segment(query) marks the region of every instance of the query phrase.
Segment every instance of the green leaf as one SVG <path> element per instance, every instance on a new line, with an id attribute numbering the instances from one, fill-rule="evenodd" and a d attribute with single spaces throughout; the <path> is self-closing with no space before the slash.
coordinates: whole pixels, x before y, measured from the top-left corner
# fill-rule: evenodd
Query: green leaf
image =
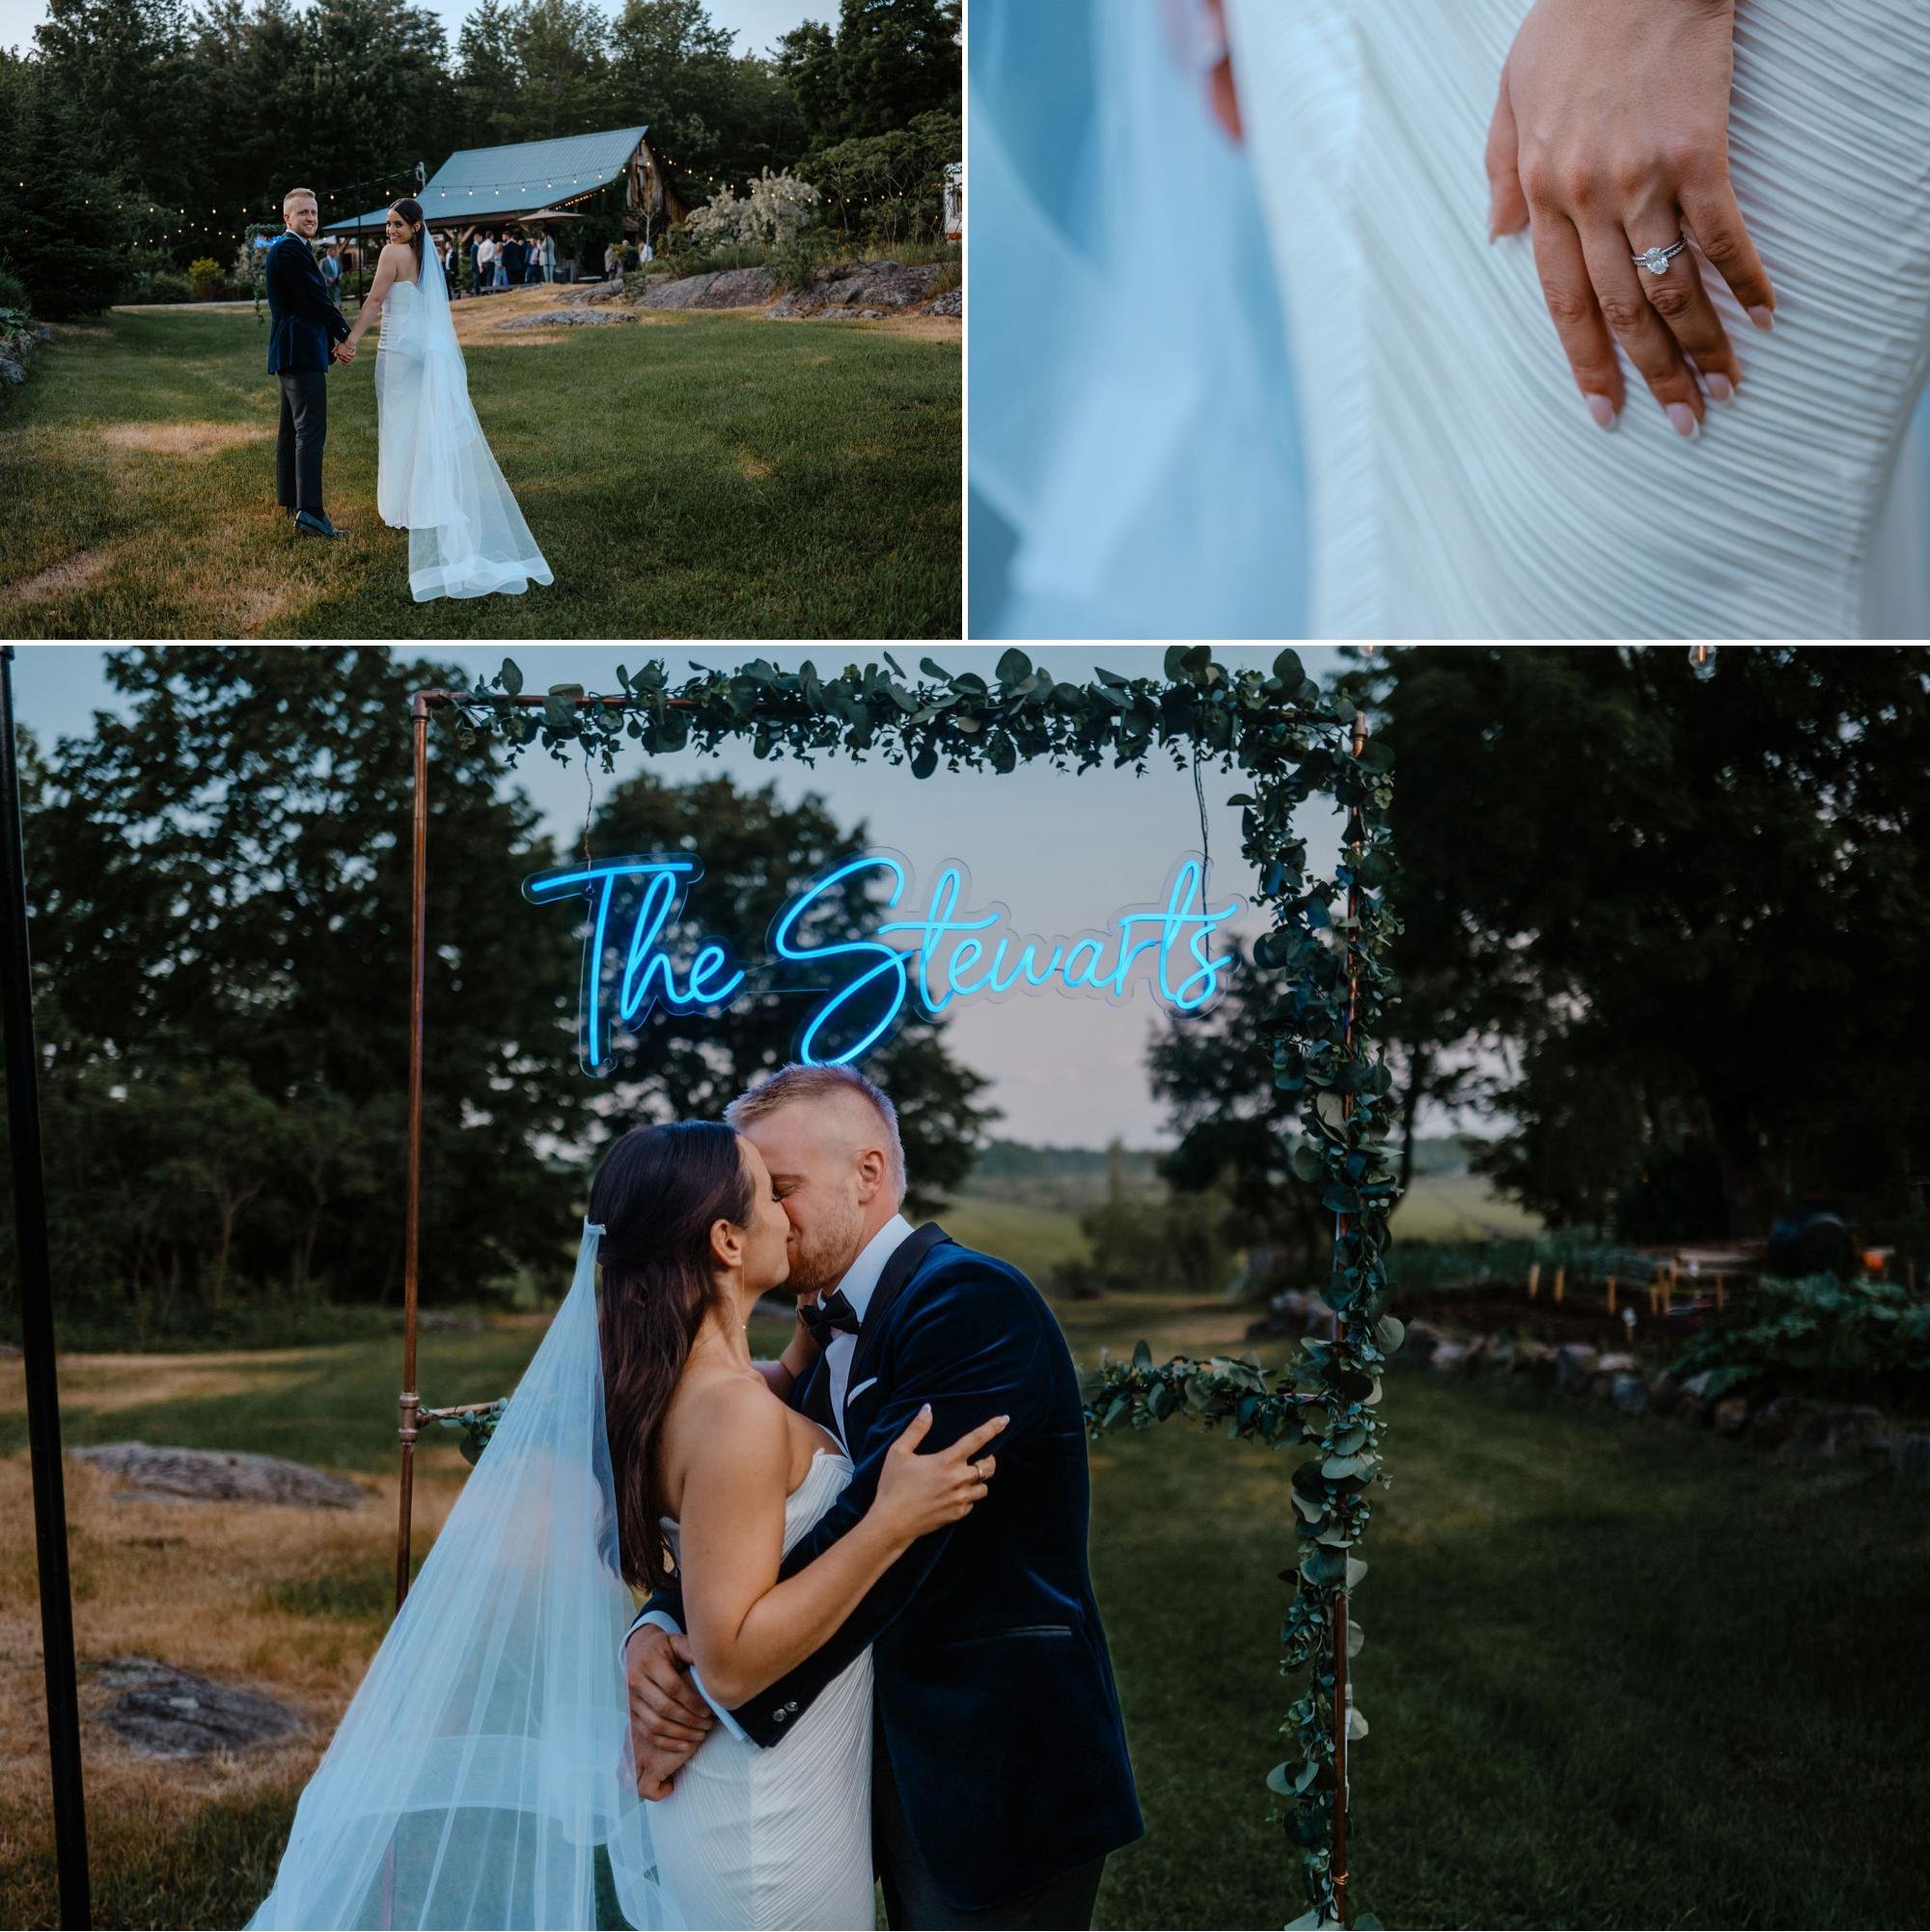
<path id="1" fill-rule="evenodd" d="M 1002 655 L 996 668 L 996 676 L 1000 684 L 1010 687 L 1031 677 L 1033 670 L 1032 662 L 1025 652 L 1012 648 Z"/>
<path id="2" fill-rule="evenodd" d="M 914 777 L 920 780 L 929 779 L 936 770 L 939 757 L 938 750 L 935 744 L 926 741 L 917 752 L 911 760 L 910 768 Z"/>
<path id="3" fill-rule="evenodd" d="M 1273 665 L 1273 675 L 1291 690 L 1296 692 L 1306 676 L 1298 652 L 1288 648 L 1278 653 Z"/>
<path id="4" fill-rule="evenodd" d="M 500 682 L 507 693 L 512 697 L 520 695 L 524 686 L 523 673 L 513 660 L 506 657 L 498 675 Z"/>
<path id="5" fill-rule="evenodd" d="M 1131 1360 L 1134 1368 L 1142 1372 L 1149 1372 L 1153 1366 L 1153 1358 L 1148 1342 L 1141 1339 L 1135 1345 Z"/>

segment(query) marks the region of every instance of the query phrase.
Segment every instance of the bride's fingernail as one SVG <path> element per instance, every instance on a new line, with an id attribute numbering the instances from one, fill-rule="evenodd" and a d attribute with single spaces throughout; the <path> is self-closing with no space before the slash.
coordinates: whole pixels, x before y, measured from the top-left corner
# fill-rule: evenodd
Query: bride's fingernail
<path id="1" fill-rule="evenodd" d="M 1735 386 L 1727 376 L 1719 373 L 1711 373 L 1704 375 L 1705 388 L 1710 400 L 1726 406 L 1733 405 L 1735 395 Z"/>
<path id="2" fill-rule="evenodd" d="M 1666 411 L 1677 434 L 1686 439 L 1694 439 L 1699 432 L 1699 425 L 1692 406 L 1682 402 L 1667 404 Z"/>
<path id="3" fill-rule="evenodd" d="M 1766 305 L 1757 305 L 1750 308 L 1749 313 L 1751 320 L 1756 328 L 1763 331 L 1773 330 L 1774 324 L 1773 312 Z"/>
<path id="4" fill-rule="evenodd" d="M 1599 394 L 1585 395 L 1585 401 L 1591 416 L 1598 427 L 1605 430 L 1614 430 L 1618 426 L 1618 420 L 1612 398 Z"/>

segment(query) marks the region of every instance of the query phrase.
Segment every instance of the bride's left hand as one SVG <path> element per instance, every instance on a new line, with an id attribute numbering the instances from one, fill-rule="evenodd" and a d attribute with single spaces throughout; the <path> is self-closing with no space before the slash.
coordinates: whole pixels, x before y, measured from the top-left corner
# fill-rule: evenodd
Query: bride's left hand
<path id="1" fill-rule="evenodd" d="M 1705 405 L 1689 358 L 1698 367 L 1711 399 L 1732 401 L 1741 367 L 1694 260 L 1685 249 L 1659 274 L 1639 265 L 1633 256 L 1688 233 L 1760 329 L 1770 328 L 1776 297 L 1739 208 L 1729 176 L 1728 123 L 1733 68 L 1734 0 L 1535 0 L 1505 61 L 1487 147 L 1492 239 L 1531 224 L 1534 254 L 1548 307 L 1589 412 L 1602 428 L 1614 428 L 1625 399 L 1615 344 L 1618 339 L 1681 436 L 1697 433 Z"/>

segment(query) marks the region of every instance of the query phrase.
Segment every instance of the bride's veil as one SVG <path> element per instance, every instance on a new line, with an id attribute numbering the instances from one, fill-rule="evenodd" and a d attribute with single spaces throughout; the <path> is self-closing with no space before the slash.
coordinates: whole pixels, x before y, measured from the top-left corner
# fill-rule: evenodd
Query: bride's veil
<path id="1" fill-rule="evenodd" d="M 417 431 L 408 460 L 405 520 L 410 531 L 409 576 L 414 599 L 524 592 L 530 582 L 551 584 L 552 573 L 503 477 L 479 422 L 469 395 L 465 363 L 454 325 L 443 270 L 432 247 L 426 246 L 420 274 L 423 357 Z"/>
<path id="2" fill-rule="evenodd" d="M 605 1424 L 596 1292 L 597 1226 L 586 1223 L 572 1285 L 461 1492 L 300 1800 L 272 1891 L 249 1922 L 251 1927 L 591 1927 L 615 1922 L 610 1895 L 597 1882 L 600 1847 L 609 1849 L 616 1911 L 637 1928 L 680 1927 L 684 1919 L 657 1883 L 648 1807 L 637 1798 L 620 1646 L 634 1611 L 620 1571 L 615 1497 Z"/>

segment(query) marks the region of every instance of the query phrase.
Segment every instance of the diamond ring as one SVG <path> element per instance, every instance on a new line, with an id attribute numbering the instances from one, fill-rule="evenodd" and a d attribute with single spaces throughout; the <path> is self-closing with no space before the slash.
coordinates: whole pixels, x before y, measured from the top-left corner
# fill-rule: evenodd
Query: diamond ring
<path id="1" fill-rule="evenodd" d="M 1666 273 L 1672 258 L 1687 247 L 1686 239 L 1679 237 L 1676 241 L 1665 247 L 1652 247 L 1632 256 L 1631 260 L 1654 274 L 1660 275 Z"/>

